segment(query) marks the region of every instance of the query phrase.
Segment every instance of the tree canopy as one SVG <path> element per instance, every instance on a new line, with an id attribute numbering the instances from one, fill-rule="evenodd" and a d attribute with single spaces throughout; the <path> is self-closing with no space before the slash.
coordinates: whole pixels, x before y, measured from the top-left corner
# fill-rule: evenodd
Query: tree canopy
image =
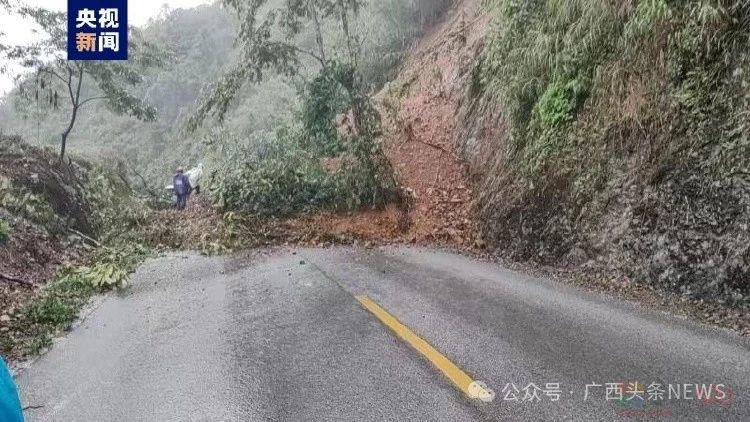
<path id="1" fill-rule="evenodd" d="M 43 103 L 57 110 L 61 100 L 69 104 L 69 121 L 62 131 L 60 143 L 60 159 L 64 158 L 67 140 L 76 122 L 80 109 L 93 101 L 104 101 L 108 109 L 117 114 L 127 115 L 141 120 L 150 121 L 156 118 L 156 109 L 131 92 L 131 88 L 143 82 L 142 69 L 164 65 L 166 54 L 143 40 L 138 30 L 133 30 L 129 47 L 131 59 L 127 61 L 71 61 L 66 59 L 66 13 L 24 6 L 15 10 L 21 17 L 29 19 L 41 29 L 42 35 L 38 41 L 25 45 L 5 46 L 0 49 L 0 58 L 7 63 L 15 63 L 25 71 L 20 75 L 19 92 L 21 98 L 39 103 L 41 97 L 45 99 Z M 26 77 L 31 73 L 35 77 Z M 3 71 L 8 72 L 7 66 Z"/>

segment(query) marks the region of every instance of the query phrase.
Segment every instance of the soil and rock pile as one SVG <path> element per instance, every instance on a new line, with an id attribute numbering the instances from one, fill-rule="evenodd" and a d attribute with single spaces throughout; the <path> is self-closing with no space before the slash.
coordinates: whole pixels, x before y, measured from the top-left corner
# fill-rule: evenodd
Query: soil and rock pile
<path id="1" fill-rule="evenodd" d="M 85 170 L 77 164 L 61 164 L 55 154 L 26 145 L 17 137 L 0 137 L 0 221 L 7 231 L 0 242 L 0 334 L 6 332 L 11 321 L 17 316 L 20 306 L 38 293 L 40 286 L 53 279 L 55 272 L 64 264 L 80 261 L 90 247 L 82 240 L 93 232 L 90 209 L 85 199 L 82 186 Z"/>

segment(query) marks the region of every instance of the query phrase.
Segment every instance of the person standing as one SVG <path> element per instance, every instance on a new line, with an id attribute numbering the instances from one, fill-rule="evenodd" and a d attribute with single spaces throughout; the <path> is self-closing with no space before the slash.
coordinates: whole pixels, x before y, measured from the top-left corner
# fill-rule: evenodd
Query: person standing
<path id="1" fill-rule="evenodd" d="M 0 356 L 0 421 L 7 422 L 24 422 L 23 412 L 15 383 L 11 375 L 3 358 Z"/>
<path id="2" fill-rule="evenodd" d="M 177 198 L 176 202 L 176 206 L 178 210 L 182 210 L 186 208 L 187 200 L 188 196 L 192 188 L 191 188 L 189 179 L 185 173 L 183 167 L 178 167 L 173 179 L 173 184 L 174 192 Z"/>

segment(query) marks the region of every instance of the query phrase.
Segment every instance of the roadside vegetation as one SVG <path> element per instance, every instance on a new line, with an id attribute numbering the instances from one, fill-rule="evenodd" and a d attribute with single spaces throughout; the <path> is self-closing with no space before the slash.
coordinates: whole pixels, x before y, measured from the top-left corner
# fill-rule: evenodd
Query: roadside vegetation
<path id="1" fill-rule="evenodd" d="M 149 253 L 149 248 L 141 244 L 151 210 L 137 197 L 121 177 L 101 165 L 79 160 L 60 162 L 55 153 L 26 145 L 18 137 L 1 137 L 0 142 L 0 263 L 0 351 L 6 356 L 15 358 L 37 353 L 51 345 L 52 338 L 60 332 L 69 329 L 78 316 L 80 310 L 94 294 L 125 287 L 128 276 Z"/>
<path id="2" fill-rule="evenodd" d="M 157 45 L 169 53 L 166 62 L 131 69 L 138 83 L 125 86 L 127 94 L 142 100 L 143 107 L 151 107 L 158 112 L 143 120 L 111 110 L 106 100 L 97 103 L 100 107 L 85 106 L 78 114 L 67 144 L 72 153 L 95 160 L 113 156 L 121 159 L 136 191 L 149 196 L 164 196 L 163 189 L 177 165 L 189 167 L 202 161 L 210 171 L 220 169 L 239 154 L 267 147 L 274 142 L 279 126 L 298 126 L 297 114 L 302 113 L 306 85 L 318 76 L 321 65 L 312 57 L 301 57 L 302 65 L 293 77 L 270 69 L 257 82 L 245 84 L 227 107 L 222 120 L 208 120 L 191 132 L 183 130 L 199 105 L 226 73 L 242 60 L 241 44 L 235 45 L 240 29 L 242 16 L 229 2 L 217 2 L 192 9 L 163 8 L 160 14 L 139 31 L 139 40 L 148 40 L 150 47 Z M 371 94 L 394 75 L 401 60 L 419 37 L 444 15 L 453 0 L 357 1 L 356 13 L 351 13 L 349 22 L 352 45 L 357 51 L 357 73 L 360 92 Z M 71 108 L 60 97 L 57 109 L 47 103 L 49 90 L 63 92 L 52 76 L 36 99 L 38 80 L 28 80 L 29 87 L 16 90 L 0 104 L 0 126 L 6 134 L 23 134 L 25 141 L 38 146 L 60 146 L 60 134 L 69 122 Z M 340 26 L 331 16 L 324 16 L 324 2 L 319 2 L 320 33 L 326 49 L 326 59 L 347 63 L 348 48 Z M 310 19 L 305 19 L 294 39 L 294 45 L 305 50 L 318 51 L 315 30 Z M 286 0 L 269 0 L 260 3 L 259 17 L 264 17 L 268 10 L 287 8 Z M 96 93 L 96 86 L 83 81 L 84 92 Z"/>
<path id="3" fill-rule="evenodd" d="M 750 82 L 750 5 L 745 1 L 682 1 L 649 0 L 616 2 L 593 0 L 548 1 L 489 0 L 484 3 L 495 19 L 487 47 L 473 71 L 468 93 L 464 142 L 479 133 L 478 127 L 504 125 L 504 141 L 483 140 L 499 145 L 487 159 L 479 189 L 478 219 L 487 241 L 501 253 L 516 260 L 621 272 L 636 282 L 679 293 L 689 300 L 705 300 L 746 309 L 750 304 L 750 212 L 750 134 L 747 117 L 750 106 L 746 92 Z M 478 123 L 478 116 L 494 113 L 502 117 L 491 123 Z"/>
<path id="4" fill-rule="evenodd" d="M 36 297 L 19 309 L 18 314 L 9 328 L 12 335 L 3 346 L 3 353 L 9 356 L 24 356 L 37 354 L 52 345 L 53 338 L 60 332 L 69 330 L 78 318 L 80 311 L 89 301 L 93 295 L 116 289 L 124 289 L 127 285 L 127 278 L 150 252 L 143 245 L 131 244 L 124 250 L 116 251 L 110 248 L 103 248 L 89 258 L 90 265 L 67 265 L 60 269 L 54 279 L 38 293 Z"/>
<path id="5" fill-rule="evenodd" d="M 277 218 L 317 211 L 337 212 L 384 206 L 399 199 L 399 191 L 381 147 L 381 120 L 369 97 L 389 79 L 413 42 L 445 12 L 452 2 L 420 0 L 287 2 L 278 0 L 243 2 L 228 1 L 187 11 L 164 8 L 151 24 L 134 34 L 134 58 L 127 65 L 68 62 L 63 58 L 63 15 L 36 8 L 20 8 L 15 11 L 33 19 L 48 36 L 43 47 L 55 55 L 50 62 L 34 47 L 0 46 L 4 61 L 16 61 L 32 71 L 0 105 L 2 133 L 23 133 L 23 138 L 0 134 L 0 294 L 0 353 L 13 358 L 39 353 L 51 345 L 53 337 L 71 328 L 83 306 L 96 294 L 126 287 L 128 276 L 152 250 L 191 249 L 210 255 L 278 239 Z M 210 171 L 207 194 L 187 215 L 161 209 L 166 196 L 161 187 L 178 164 L 186 166 L 204 161 Z M 165 54 L 156 51 L 154 45 L 163 45 Z M 107 107 L 88 106 L 97 102 Z"/>
<path id="6" fill-rule="evenodd" d="M 425 2 L 407 2 L 408 6 L 385 10 L 361 0 L 275 3 L 266 1 L 240 2 L 228 0 L 224 3 L 238 15 L 239 27 L 236 43 L 240 46 L 236 63 L 225 74 L 189 121 L 189 127 L 194 131 L 211 117 L 222 123 L 231 109 L 230 105 L 246 86 L 261 84 L 271 73 L 296 80 L 299 108 L 279 124 L 280 129 L 260 134 L 251 145 L 239 146 L 230 157 L 219 158 L 211 184 L 211 196 L 222 209 L 245 211 L 262 216 L 284 216 L 316 210 L 350 211 L 370 207 L 381 207 L 400 198 L 392 170 L 380 144 L 382 132 L 380 117 L 370 98 L 371 89 L 379 87 L 398 63 L 410 40 L 420 32 L 395 31 L 388 39 L 360 14 L 364 14 L 397 28 L 405 28 L 404 21 L 395 23 L 384 18 L 415 19 L 418 13 L 422 31 L 450 5 L 449 1 L 437 2 L 428 7 Z M 215 141 L 226 148 L 226 142 Z M 383 44 L 372 43 L 378 38 Z"/>

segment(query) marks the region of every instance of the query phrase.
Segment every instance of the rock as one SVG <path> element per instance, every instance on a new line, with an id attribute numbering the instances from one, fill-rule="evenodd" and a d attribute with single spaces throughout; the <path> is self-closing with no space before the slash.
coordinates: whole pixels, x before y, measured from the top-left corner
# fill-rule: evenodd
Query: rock
<path id="1" fill-rule="evenodd" d="M 9 315 L 5 314 L 4 313 L 1 317 L 0 315 L 0 322 L 7 322 L 11 321 L 11 317 Z"/>
<path id="2" fill-rule="evenodd" d="M 300 263 L 300 265 L 304 265 L 307 263 L 303 260 L 301 260 Z"/>

